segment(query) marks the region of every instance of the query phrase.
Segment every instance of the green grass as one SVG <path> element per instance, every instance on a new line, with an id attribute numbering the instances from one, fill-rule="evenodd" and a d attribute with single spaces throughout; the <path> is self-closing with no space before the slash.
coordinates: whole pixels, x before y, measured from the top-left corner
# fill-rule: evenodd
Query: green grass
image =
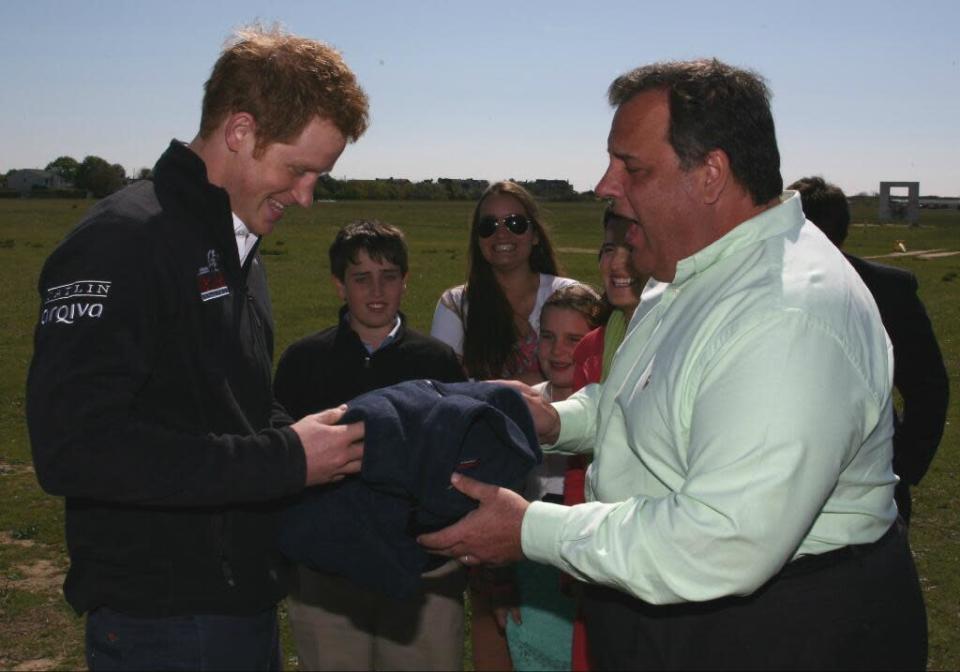
<path id="1" fill-rule="evenodd" d="M 0 319 L 0 487 L 5 499 L 0 511 L 0 669 L 9 669 L 35 659 L 39 667 L 77 669 L 83 666 L 82 623 L 66 606 L 55 582 L 31 580 L 30 571 L 40 563 L 66 569 L 62 501 L 41 493 L 32 471 L 24 415 L 24 383 L 32 347 L 31 337 L 38 310 L 37 279 L 44 258 L 90 205 L 91 201 L 0 201 L 0 270 L 4 299 Z M 326 250 L 339 226 L 358 217 L 384 219 L 405 229 L 411 250 L 411 275 L 403 308 L 415 329 L 428 330 L 438 296 L 445 287 L 464 282 L 467 224 L 473 204 L 461 202 L 351 202 L 318 204 L 311 211 L 291 211 L 263 247 L 272 289 L 277 330 L 277 354 L 295 339 L 333 323 L 339 304 L 329 279 Z M 922 578 L 930 622 L 930 668 L 960 669 L 960 472 L 957 403 L 953 403 L 941 450 L 924 482 L 916 489 L 911 539 Z M 920 292 L 934 323 L 951 379 L 952 399 L 956 399 L 960 360 L 960 255 L 927 261 L 906 257 L 884 260 L 915 272 L 920 280 Z M 876 209 L 870 204 L 854 209 L 854 222 L 870 224 L 851 228 L 847 250 L 867 257 L 893 251 L 895 242 L 902 239 L 910 250 L 941 248 L 960 250 L 960 211 L 922 210 L 920 228 L 875 225 Z M 598 282 L 595 251 L 600 239 L 601 203 L 549 204 L 546 209 L 567 274 L 594 283 Z M 293 646 L 285 636 L 287 664 L 292 667 Z"/>
<path id="2" fill-rule="evenodd" d="M 948 413 L 948 422 L 939 452 L 921 485 L 913 490 L 914 505 L 910 533 L 912 546 L 918 565 L 927 605 L 930 630 L 930 669 L 960 669 L 960 509 L 960 432 L 958 426 L 958 380 L 960 376 L 960 255 L 927 261 L 906 257 L 878 260 L 913 271 L 918 276 L 920 293 L 935 328 L 951 382 L 951 403 Z M 903 240 L 908 250 L 945 248 L 960 251 L 960 214 L 955 210 L 923 210 L 921 216 L 921 228 L 913 228 L 900 225 L 852 227 L 846 247 L 851 253 L 863 256 L 892 252 L 896 241 Z M 875 211 L 855 212 L 854 221 L 875 223 Z"/>

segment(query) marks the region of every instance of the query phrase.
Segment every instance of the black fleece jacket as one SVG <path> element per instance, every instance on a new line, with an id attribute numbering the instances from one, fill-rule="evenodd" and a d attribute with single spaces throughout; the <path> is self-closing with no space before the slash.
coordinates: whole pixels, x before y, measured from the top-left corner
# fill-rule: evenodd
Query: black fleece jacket
<path id="1" fill-rule="evenodd" d="M 274 385 L 276 399 L 296 418 L 337 406 L 367 392 L 409 380 L 425 378 L 448 382 L 465 381 L 465 375 L 452 348 L 440 341 L 408 328 L 405 316 L 401 313 L 401 325 L 395 339 L 370 355 L 359 337 L 345 320 L 346 308 L 341 308 L 339 324 L 296 341 L 282 354 L 277 368 Z"/>
<path id="2" fill-rule="evenodd" d="M 208 183 L 204 162 L 183 144 L 174 141 L 155 166 L 154 180 L 137 182 L 97 204 L 48 258 L 39 280 L 40 310 L 27 388 L 27 415 L 37 476 L 45 491 L 66 497 L 66 531 L 71 563 L 64 590 L 68 601 L 79 613 L 103 606 L 132 615 L 249 614 L 271 607 L 283 596 L 282 561 L 276 548 L 277 498 L 299 492 L 306 478 L 303 446 L 288 425 L 290 419 L 274 405 L 271 390 L 272 330 L 265 275 L 255 251 L 240 268 L 227 192 Z"/>

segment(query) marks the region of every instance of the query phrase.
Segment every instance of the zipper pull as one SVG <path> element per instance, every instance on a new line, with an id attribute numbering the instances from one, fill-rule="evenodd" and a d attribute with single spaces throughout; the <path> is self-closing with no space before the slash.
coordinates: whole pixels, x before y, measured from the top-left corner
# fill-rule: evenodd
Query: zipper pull
<path id="1" fill-rule="evenodd" d="M 255 325 L 258 329 L 262 328 L 261 321 L 256 308 L 254 295 L 247 290 L 247 297 L 250 310 L 254 320 Z"/>
<path id="2" fill-rule="evenodd" d="M 233 574 L 232 569 L 227 559 L 223 559 L 221 563 L 222 572 L 225 579 L 227 583 L 231 588 L 236 587 L 236 583 Z"/>

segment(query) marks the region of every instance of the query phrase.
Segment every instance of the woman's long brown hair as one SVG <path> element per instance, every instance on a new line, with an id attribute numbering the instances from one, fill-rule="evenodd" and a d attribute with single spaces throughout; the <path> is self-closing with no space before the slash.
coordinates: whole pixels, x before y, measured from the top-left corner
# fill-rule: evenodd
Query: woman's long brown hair
<path id="1" fill-rule="evenodd" d="M 536 203 L 527 190 L 512 181 L 502 181 L 493 184 L 483 193 L 473 211 L 469 243 L 468 273 L 463 308 L 466 314 L 464 321 L 463 364 L 469 375 L 479 380 L 503 377 L 505 366 L 519 338 L 513 317 L 513 311 L 489 264 L 482 254 L 477 229 L 480 210 L 485 199 L 493 195 L 506 195 L 517 200 L 531 221 L 539 242 L 533 246 L 529 260 L 531 270 L 537 273 L 557 275 L 559 271 L 552 244 Z"/>

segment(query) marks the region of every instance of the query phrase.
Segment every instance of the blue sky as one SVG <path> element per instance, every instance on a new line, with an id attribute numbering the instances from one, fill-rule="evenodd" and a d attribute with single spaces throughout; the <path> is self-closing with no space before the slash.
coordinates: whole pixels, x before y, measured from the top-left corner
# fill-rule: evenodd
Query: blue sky
<path id="1" fill-rule="evenodd" d="M 711 56 L 761 72 L 770 84 L 786 182 L 806 174 L 822 174 L 851 193 L 877 190 L 879 180 L 919 180 L 923 194 L 960 195 L 960 2 L 931 0 L 912 3 L 834 0 L 785 4 L 731 0 L 724 2 L 521 2 L 248 1 L 34 0 L 24 2 L 0 0 L 0 170 L 42 166 L 60 155 L 99 155 L 132 171 L 152 164 L 172 137 L 189 141 L 197 131 L 203 83 L 231 29 L 255 19 L 282 22 L 289 31 L 328 41 L 341 50 L 371 98 L 372 126 L 358 144 L 349 147 L 333 172 L 337 178 L 405 177 L 416 180 L 443 177 L 568 179 L 580 190 L 591 188 L 604 170 L 606 138 L 612 113 L 604 96 L 612 78 L 638 65 L 657 60 Z"/>

